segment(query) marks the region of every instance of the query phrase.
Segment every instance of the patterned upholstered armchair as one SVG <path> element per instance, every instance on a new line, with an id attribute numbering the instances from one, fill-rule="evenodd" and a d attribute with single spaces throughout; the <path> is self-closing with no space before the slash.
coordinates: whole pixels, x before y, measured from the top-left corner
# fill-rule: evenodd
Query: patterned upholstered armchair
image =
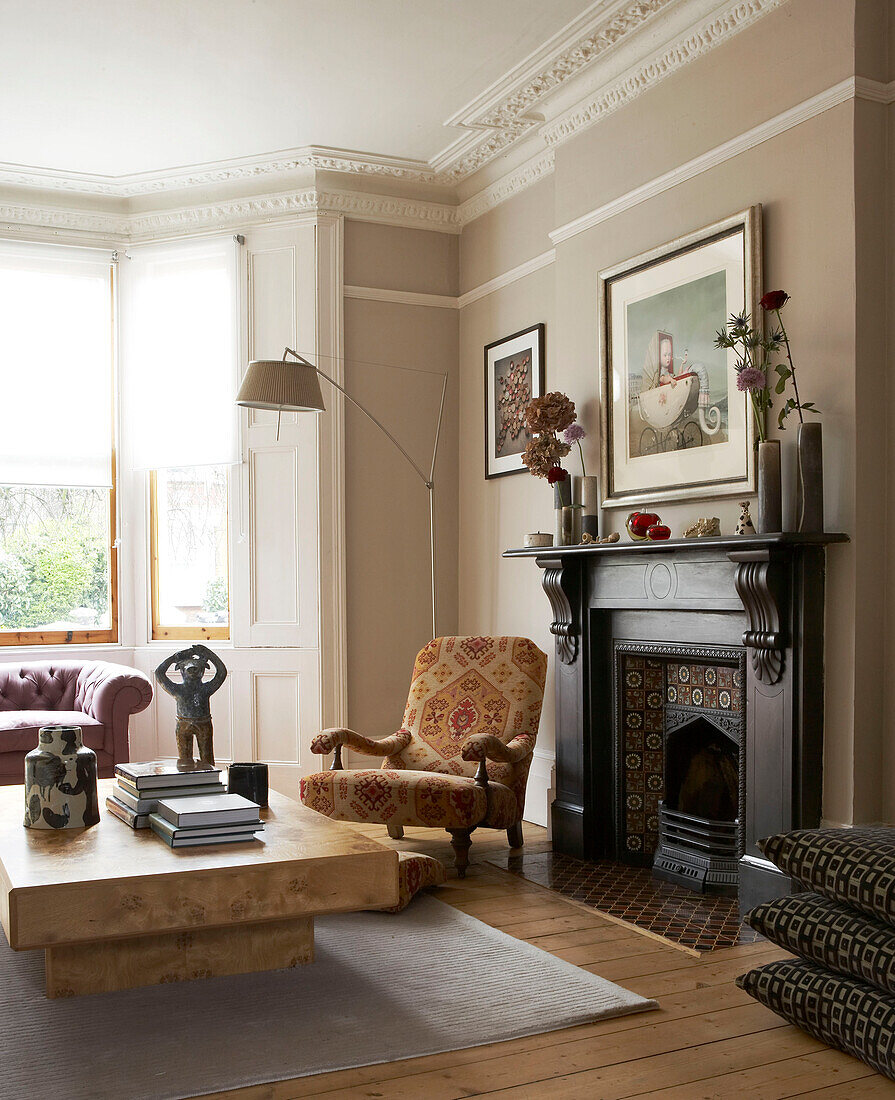
<path id="1" fill-rule="evenodd" d="M 479 827 L 506 829 L 511 847 L 522 846 L 522 822 L 526 785 L 541 714 L 547 657 L 532 641 L 522 637 L 445 637 L 430 641 L 417 656 L 401 730 L 378 742 L 347 729 L 327 729 L 312 740 L 311 751 L 318 754 L 335 753 L 331 769 L 305 777 L 301 782 L 301 802 L 329 817 L 347 821 L 374 822 L 387 825 L 390 837 L 401 838 L 404 826 L 444 827 L 450 834 L 459 877 L 465 877 L 472 832 Z M 380 769 L 342 770 L 341 745 L 364 754 L 385 757 Z"/>

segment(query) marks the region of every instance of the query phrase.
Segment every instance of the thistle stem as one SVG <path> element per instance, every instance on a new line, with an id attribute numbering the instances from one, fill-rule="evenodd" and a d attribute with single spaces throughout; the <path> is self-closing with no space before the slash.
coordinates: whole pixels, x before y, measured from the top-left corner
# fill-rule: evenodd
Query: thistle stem
<path id="1" fill-rule="evenodd" d="M 586 472 L 583 452 L 580 441 L 578 439 L 577 444 L 579 451 L 580 458 L 582 471 L 582 476 L 587 476 Z"/>
<path id="2" fill-rule="evenodd" d="M 750 391 L 750 397 L 753 409 L 758 436 L 758 442 L 765 442 L 764 426 L 763 421 L 764 419 L 758 399 L 754 391 Z"/>
<path id="3" fill-rule="evenodd" d="M 795 369 L 791 354 L 789 340 L 782 319 L 779 308 L 775 311 L 783 336 L 790 368 L 796 406 L 799 417 L 800 424 L 804 423 L 802 411 L 797 384 Z"/>

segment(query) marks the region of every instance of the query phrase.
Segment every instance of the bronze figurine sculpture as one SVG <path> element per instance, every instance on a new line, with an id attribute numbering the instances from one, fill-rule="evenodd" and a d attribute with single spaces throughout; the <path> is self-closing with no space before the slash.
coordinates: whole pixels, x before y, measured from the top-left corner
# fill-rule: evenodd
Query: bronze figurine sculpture
<path id="1" fill-rule="evenodd" d="M 220 658 L 204 645 L 196 644 L 172 655 L 159 665 L 155 673 L 160 686 L 175 698 L 177 706 L 176 736 L 179 756 L 178 766 L 187 768 L 195 765 L 193 754 L 193 738 L 195 737 L 199 752 L 198 767 L 214 767 L 213 740 L 213 728 L 209 701 L 212 694 L 220 688 L 227 676 L 227 670 Z M 173 681 L 167 674 L 172 665 L 181 673 L 182 682 Z M 213 677 L 206 682 L 202 679 L 210 663 L 215 669 Z"/>

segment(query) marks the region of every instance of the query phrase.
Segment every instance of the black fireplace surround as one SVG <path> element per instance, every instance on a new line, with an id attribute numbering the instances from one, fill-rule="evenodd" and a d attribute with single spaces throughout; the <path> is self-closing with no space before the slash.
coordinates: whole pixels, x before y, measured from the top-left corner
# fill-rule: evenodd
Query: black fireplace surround
<path id="1" fill-rule="evenodd" d="M 553 843 L 557 852 L 589 859 L 609 858 L 633 862 L 624 846 L 619 744 L 618 651 L 667 657 L 678 653 L 709 661 L 744 655 L 744 739 L 737 749 L 740 763 L 737 821 L 730 832 L 718 821 L 708 841 L 720 860 L 733 842 L 741 911 L 792 890 L 792 883 L 760 855 L 755 841 L 778 832 L 818 826 L 821 815 L 823 742 L 823 658 L 825 553 L 827 544 L 847 541 L 843 534 L 775 534 L 584 546 L 507 550 L 504 557 L 533 557 L 542 571 L 542 583 L 551 605 L 556 654 L 556 796 L 552 809 Z M 686 815 L 670 803 L 666 789 L 659 852 L 677 837 L 692 835 Z M 666 761 L 671 742 L 665 730 Z"/>

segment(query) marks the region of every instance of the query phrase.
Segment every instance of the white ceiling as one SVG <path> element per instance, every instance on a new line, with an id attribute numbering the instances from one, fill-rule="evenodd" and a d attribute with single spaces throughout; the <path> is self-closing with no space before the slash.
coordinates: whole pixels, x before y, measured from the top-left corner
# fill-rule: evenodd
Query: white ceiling
<path id="1" fill-rule="evenodd" d="M 315 145 L 428 162 L 465 132 L 443 123 L 583 12 L 614 8 L 607 0 L 340 0 L 0 0 L 0 104 L 0 163 L 113 177 L 265 154 Z"/>

